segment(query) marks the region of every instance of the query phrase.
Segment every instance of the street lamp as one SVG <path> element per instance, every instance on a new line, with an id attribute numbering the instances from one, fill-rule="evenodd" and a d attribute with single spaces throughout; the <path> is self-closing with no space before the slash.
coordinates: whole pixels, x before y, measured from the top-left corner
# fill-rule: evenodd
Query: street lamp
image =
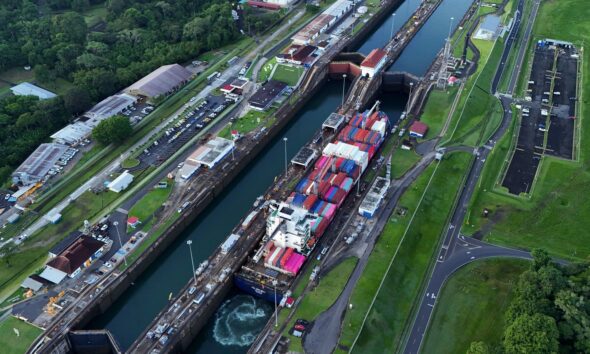
<path id="1" fill-rule="evenodd" d="M 408 99 L 406 106 L 406 118 L 409 114 L 409 111 L 411 103 L 412 90 L 413 88 L 414 83 L 412 82 L 410 82 L 409 94 Z"/>
<path id="2" fill-rule="evenodd" d="M 119 230 L 117 226 L 119 225 L 119 223 L 118 221 L 114 221 L 113 224 L 113 226 L 115 226 L 116 231 L 120 245 L 120 249 L 122 249 L 122 243 Z M 126 254 L 124 251 L 123 256 L 124 261 L 126 267 L 127 265 Z"/>
<path id="3" fill-rule="evenodd" d="M 451 17 L 450 19 L 449 32 L 448 37 L 449 41 L 450 41 L 452 29 L 452 25 L 454 20 L 454 17 Z"/>
<path id="4" fill-rule="evenodd" d="M 191 270 L 194 280 L 195 286 L 197 286 L 197 281 L 195 271 L 194 261 L 192 251 L 192 240 L 187 240 L 186 243 L 188 246 L 190 255 L 191 263 Z"/>
<path id="5" fill-rule="evenodd" d="M 288 166 L 287 157 L 287 144 L 288 138 L 286 137 L 283 138 L 284 144 L 284 156 L 285 172 L 285 176 L 287 173 Z"/>
<path id="6" fill-rule="evenodd" d="M 394 13 L 393 12 L 392 17 L 391 33 L 390 37 L 391 41 L 393 39 L 394 31 L 394 26 L 396 13 Z"/>
<path id="7" fill-rule="evenodd" d="M 344 105 L 345 93 L 345 84 L 347 75 L 345 74 L 343 74 L 343 87 L 342 98 L 341 109 Z"/>
<path id="8" fill-rule="evenodd" d="M 274 298 L 275 316 L 275 327 L 278 327 L 278 320 L 277 303 L 277 298 L 276 291 L 277 281 L 275 280 L 273 280 L 274 292 Z"/>

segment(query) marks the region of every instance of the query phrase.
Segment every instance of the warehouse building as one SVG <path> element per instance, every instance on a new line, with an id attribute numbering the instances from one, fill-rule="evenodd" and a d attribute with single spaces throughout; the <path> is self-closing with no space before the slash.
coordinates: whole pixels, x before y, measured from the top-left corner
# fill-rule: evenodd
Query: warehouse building
<path id="1" fill-rule="evenodd" d="M 274 80 L 270 80 L 265 84 L 252 95 L 248 102 L 250 107 L 256 110 L 260 111 L 264 111 L 268 109 L 272 104 L 287 88 L 287 84 Z"/>
<path id="2" fill-rule="evenodd" d="M 209 167 L 207 168 L 212 168 L 227 155 L 234 149 L 235 145 L 233 141 L 219 137 L 216 137 L 198 148 L 191 156 L 194 156 L 193 160 L 195 164 L 203 165 Z"/>
<path id="3" fill-rule="evenodd" d="M 314 40 L 319 37 L 319 35 L 327 31 L 331 28 L 351 10 L 353 6 L 353 2 L 349 0 L 338 0 L 292 37 L 293 43 L 299 45 L 308 45 Z"/>
<path id="4" fill-rule="evenodd" d="M 119 193 L 124 190 L 133 182 L 134 176 L 131 174 L 126 170 L 124 172 L 107 185 L 107 188 L 112 191 L 116 193 Z"/>
<path id="5" fill-rule="evenodd" d="M 83 269 L 88 267 L 97 259 L 101 257 L 106 250 L 105 243 L 89 236 L 83 235 L 77 239 L 62 252 L 48 262 L 46 268 L 40 276 L 56 284 L 60 283 L 66 276 L 72 278 L 78 275 Z"/>
<path id="6" fill-rule="evenodd" d="M 19 96 L 35 96 L 42 100 L 53 98 L 58 96 L 54 93 L 49 91 L 27 82 L 24 82 L 10 88 L 13 94 Z"/>
<path id="7" fill-rule="evenodd" d="M 385 196 L 390 185 L 390 178 L 378 177 L 377 178 L 369 191 L 361 203 L 359 207 L 358 211 L 360 215 L 370 219 L 374 216 Z"/>
<path id="8" fill-rule="evenodd" d="M 75 122 L 75 123 L 68 125 L 52 135 L 51 136 L 54 142 L 62 144 L 75 145 L 79 143 L 91 135 L 92 132 L 92 128 L 82 122 Z"/>
<path id="9" fill-rule="evenodd" d="M 39 182 L 46 176 L 49 171 L 64 154 L 68 148 L 66 145 L 54 143 L 46 143 L 40 145 L 14 172 L 12 175 L 13 184 L 21 184 L 25 186 Z"/>
<path id="10" fill-rule="evenodd" d="M 96 127 L 101 121 L 116 115 L 135 104 L 137 100 L 136 98 L 127 94 L 118 94 L 109 97 L 100 102 L 83 115 L 83 120 L 86 125 L 92 128 Z"/>
<path id="11" fill-rule="evenodd" d="M 125 91 L 127 94 L 151 99 L 167 95 L 177 90 L 185 84 L 191 79 L 192 75 L 190 71 L 178 64 L 171 64 L 169 65 L 162 66 L 128 87 Z"/>

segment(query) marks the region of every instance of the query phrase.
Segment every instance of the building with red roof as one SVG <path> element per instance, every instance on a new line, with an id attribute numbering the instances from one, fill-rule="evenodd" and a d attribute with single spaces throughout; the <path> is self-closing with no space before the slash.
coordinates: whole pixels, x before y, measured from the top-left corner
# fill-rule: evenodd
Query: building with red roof
<path id="1" fill-rule="evenodd" d="M 93 261 L 101 257 L 105 249 L 105 243 L 87 235 L 83 235 L 77 239 L 77 240 L 55 257 L 51 261 L 47 263 L 46 273 L 58 271 L 72 278 L 79 274 L 83 269 L 91 265 Z M 59 283 L 63 277 L 55 282 L 53 278 L 47 279 L 55 283 Z"/>
<path id="2" fill-rule="evenodd" d="M 140 222 L 139 218 L 134 216 L 132 216 L 128 218 L 127 223 L 130 227 L 135 228 Z"/>
<path id="3" fill-rule="evenodd" d="M 428 130 L 428 126 L 426 124 L 419 121 L 414 121 L 410 128 L 409 135 L 413 137 L 422 138 L 425 136 Z"/>
<path id="4" fill-rule="evenodd" d="M 387 54 L 384 50 L 380 49 L 373 49 L 370 53 L 361 64 L 361 70 L 363 76 L 373 77 L 385 64 L 387 60 Z"/>

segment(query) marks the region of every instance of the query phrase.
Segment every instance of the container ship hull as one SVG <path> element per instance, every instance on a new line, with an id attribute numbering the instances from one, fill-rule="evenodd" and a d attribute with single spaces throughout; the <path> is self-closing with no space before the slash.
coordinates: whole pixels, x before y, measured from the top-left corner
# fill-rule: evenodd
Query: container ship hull
<path id="1" fill-rule="evenodd" d="M 271 302 L 280 302 L 284 297 L 289 295 L 289 289 L 327 228 L 331 223 L 355 184 L 359 182 L 373 157 L 389 133 L 389 120 L 386 114 L 377 110 L 373 109 L 347 117 L 333 112 L 323 125 L 333 131 L 333 139 L 327 139 L 320 156 L 312 164 L 307 165 L 304 177 L 299 180 L 289 197 L 282 201 L 271 201 L 268 205 L 265 234 L 257 250 L 234 276 L 234 284 L 244 292 Z"/>

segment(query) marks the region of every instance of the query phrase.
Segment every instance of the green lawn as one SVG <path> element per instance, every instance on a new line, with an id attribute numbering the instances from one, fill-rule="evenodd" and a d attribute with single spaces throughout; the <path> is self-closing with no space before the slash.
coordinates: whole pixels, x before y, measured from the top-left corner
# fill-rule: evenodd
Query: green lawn
<path id="1" fill-rule="evenodd" d="M 420 160 L 420 155 L 416 154 L 414 150 L 404 150 L 398 147 L 392 156 L 391 172 L 392 178 L 396 179 L 401 177 L 405 173 Z"/>
<path id="2" fill-rule="evenodd" d="M 155 188 L 151 190 L 143 197 L 130 209 L 128 213 L 129 217 L 134 216 L 139 218 L 140 222 L 146 222 L 162 205 L 168 198 L 172 190 L 173 186 L 173 181 L 167 180 L 168 184 L 168 188 Z"/>
<path id="3" fill-rule="evenodd" d="M 437 300 L 437 304 L 421 350 L 424 353 L 451 354 L 467 352 L 471 342 L 482 341 L 493 347 L 500 346 L 504 329 L 504 314 L 513 297 L 513 290 L 520 274 L 528 268 L 528 262 L 523 260 L 505 259 L 489 259 L 472 263 L 461 269 L 448 280 Z"/>
<path id="4" fill-rule="evenodd" d="M 298 83 L 299 79 L 304 72 L 304 68 L 300 66 L 295 66 L 282 64 L 278 64 L 272 77 L 272 79 L 278 81 L 283 82 L 290 86 L 294 86 Z"/>
<path id="5" fill-rule="evenodd" d="M 20 67 L 15 67 L 0 73 L 0 79 L 11 82 L 17 84 L 26 81 L 34 81 L 34 75 L 32 70 L 27 71 Z"/>
<path id="6" fill-rule="evenodd" d="M 258 74 L 258 82 L 263 82 L 269 79 L 273 69 L 277 64 L 276 59 L 276 57 L 273 57 L 273 58 L 269 60 L 263 65 Z"/>
<path id="7" fill-rule="evenodd" d="M 333 269 L 326 275 L 320 279 L 319 285 L 314 288 L 304 296 L 296 310 L 295 314 L 286 329 L 284 334 L 291 339 L 291 343 L 289 349 L 291 351 L 303 352 L 301 344 L 301 339 L 293 336 L 287 333 L 294 325 L 297 319 L 304 319 L 311 321 L 324 311 L 328 309 L 337 299 L 347 282 L 350 275 L 358 262 L 358 258 L 348 258 Z"/>
<path id="8" fill-rule="evenodd" d="M 121 163 L 121 167 L 124 169 L 127 169 L 135 167 L 139 165 L 140 163 L 140 161 L 138 159 L 134 158 L 128 158 Z"/>
<path id="9" fill-rule="evenodd" d="M 42 333 L 41 329 L 18 319 L 11 316 L 0 323 L 0 343 L 2 343 L 2 353 L 9 354 L 20 354 L 25 353 L 28 348 L 38 336 Z M 18 329 L 19 336 L 16 335 L 14 329 Z"/>
<path id="10" fill-rule="evenodd" d="M 224 127 L 218 134 L 221 137 L 230 139 L 231 135 L 231 130 L 237 130 L 242 135 L 247 133 L 253 130 L 257 127 L 269 116 L 276 110 L 274 108 L 270 110 L 263 112 L 252 110 L 248 111 L 244 116 L 240 118 L 234 123 L 230 126 L 229 124 Z"/>
<path id="11" fill-rule="evenodd" d="M 590 182 L 590 173 L 589 148 L 590 131 L 587 127 L 588 101 L 586 97 L 581 97 L 582 120 L 580 162 L 574 162 L 548 157 L 543 158 L 531 198 L 518 198 L 506 195 L 503 188 L 494 188 L 496 179 L 503 165 L 502 161 L 510 159 L 506 148 L 498 152 L 496 159 L 484 172 L 481 189 L 474 196 L 470 225 L 464 228 L 468 233 L 472 233 L 484 226 L 483 233 L 487 240 L 495 243 L 528 249 L 539 247 L 545 249 L 555 256 L 572 259 L 586 259 L 590 254 L 590 245 L 587 241 L 587 231 L 590 227 L 590 220 L 583 216 L 590 215 L 590 204 L 582 191 L 586 191 Z M 590 41 L 590 23 L 585 20 L 590 14 L 590 8 L 584 0 L 566 0 L 558 2 L 542 2 L 534 31 L 536 38 L 551 37 L 578 43 Z M 584 50 L 583 71 L 588 72 L 589 55 Z M 491 209 L 491 216 L 486 220 L 480 215 L 483 208 Z M 584 75 L 583 89 L 585 94 L 590 89 L 588 76 Z M 504 146 L 510 146 L 508 141 Z"/>
<path id="12" fill-rule="evenodd" d="M 353 309 L 346 313 L 340 344 L 344 347 L 350 347 L 358 332 L 361 331 L 353 351 L 359 353 L 394 352 L 402 339 L 403 331 L 410 318 L 413 305 L 419 293 L 425 275 L 432 259 L 441 234 L 471 159 L 471 155 L 464 153 L 454 153 L 446 156 L 437 169 L 432 165 L 420 176 L 402 197 L 398 205 L 408 209 L 406 216 L 399 216 L 396 212 L 392 216 L 370 257 L 368 265 L 352 295 Z M 382 279 L 383 284 L 368 315 L 367 319 L 362 330 L 361 325 Z M 385 274 L 392 261 L 389 273 Z"/>
<path id="13" fill-rule="evenodd" d="M 444 91 L 433 89 L 430 93 L 422 114 L 420 117 L 420 121 L 428 125 L 429 128 L 425 139 L 435 138 L 440 132 L 446 120 L 458 90 L 458 87 L 451 87 Z"/>

